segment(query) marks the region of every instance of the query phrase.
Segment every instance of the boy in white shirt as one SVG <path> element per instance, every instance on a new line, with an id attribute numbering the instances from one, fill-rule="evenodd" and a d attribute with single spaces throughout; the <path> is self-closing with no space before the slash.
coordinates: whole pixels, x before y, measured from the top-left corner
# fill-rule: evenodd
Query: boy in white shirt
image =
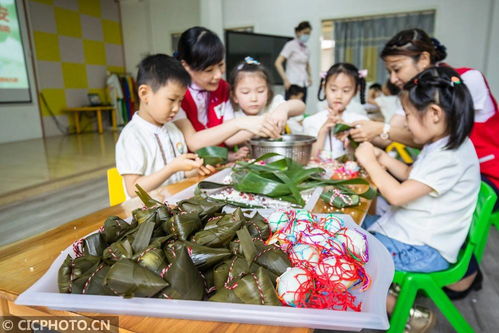
<path id="1" fill-rule="evenodd" d="M 190 76 L 176 59 L 163 54 L 156 54 L 144 58 L 139 65 L 137 77 L 138 95 L 140 100 L 139 111 L 135 113 L 132 119 L 124 128 L 116 145 L 116 163 L 119 173 L 123 176 L 127 197 L 134 197 L 137 183 L 148 192 L 160 186 L 177 182 L 184 178 L 187 171 L 197 172 L 201 175 L 208 175 L 216 170 L 211 166 L 203 166 L 203 161 L 196 154 L 188 153 L 187 147 L 181 131 L 171 122 L 177 113 L 190 81 Z"/>

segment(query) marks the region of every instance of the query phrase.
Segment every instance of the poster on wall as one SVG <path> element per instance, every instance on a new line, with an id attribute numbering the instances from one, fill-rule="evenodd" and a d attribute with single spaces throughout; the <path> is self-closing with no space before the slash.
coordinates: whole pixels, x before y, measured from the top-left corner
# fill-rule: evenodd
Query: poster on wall
<path id="1" fill-rule="evenodd" d="M 15 0 L 0 0 L 0 103 L 14 103 L 31 102 L 31 97 L 24 50 Z"/>

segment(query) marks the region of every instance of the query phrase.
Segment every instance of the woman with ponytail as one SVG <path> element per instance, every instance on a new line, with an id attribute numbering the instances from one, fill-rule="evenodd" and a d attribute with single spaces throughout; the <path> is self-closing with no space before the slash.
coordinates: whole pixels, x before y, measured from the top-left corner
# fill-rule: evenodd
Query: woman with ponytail
<path id="1" fill-rule="evenodd" d="M 469 68 L 455 68 L 456 72 L 462 77 L 463 82 L 468 88 L 473 99 L 474 111 L 474 127 L 470 136 L 480 160 L 480 169 L 483 180 L 491 185 L 499 195 L 499 136 L 497 132 L 499 125 L 499 108 L 486 80 L 482 73 L 477 70 Z M 450 66 L 442 62 L 447 56 L 446 47 L 434 38 L 430 38 L 427 33 L 419 29 L 408 29 L 398 33 L 386 44 L 380 55 L 390 75 L 390 81 L 401 89 L 415 75 L 432 66 Z M 418 145 L 413 141 L 413 136 L 407 129 L 403 110 L 399 109 L 392 119 L 391 128 L 387 128 L 381 123 L 369 121 L 356 122 L 357 128 L 350 133 L 356 141 L 371 141 L 384 133 L 391 141 L 400 142 L 413 147 Z M 499 209 L 499 202 L 495 209 Z M 385 140 L 385 144 L 390 142 Z"/>

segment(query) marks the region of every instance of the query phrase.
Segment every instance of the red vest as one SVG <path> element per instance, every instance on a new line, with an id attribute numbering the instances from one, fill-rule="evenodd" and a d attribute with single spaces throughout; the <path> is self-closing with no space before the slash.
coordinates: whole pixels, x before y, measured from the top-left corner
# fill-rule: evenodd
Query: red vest
<path id="1" fill-rule="evenodd" d="M 182 108 L 185 112 L 188 119 L 189 119 L 196 131 L 199 131 L 219 125 L 223 123 L 223 114 L 225 105 L 224 104 L 229 102 L 230 92 L 230 86 L 226 81 L 220 80 L 218 88 L 214 91 L 208 93 L 207 114 L 207 123 L 205 127 L 199 120 L 198 111 L 197 106 L 189 90 L 187 90 L 181 105 Z"/>
<path id="2" fill-rule="evenodd" d="M 491 99 L 493 103 L 495 111 L 494 115 L 485 122 L 479 123 L 480 122 L 475 122 L 470 136 L 478 156 L 478 158 L 483 158 L 493 154 L 493 159 L 480 163 L 480 172 L 499 188 L 499 110 L 498 105 L 491 91 L 488 83 L 485 77 L 484 78 L 485 82 Z M 457 74 L 462 75 L 472 69 L 470 68 L 456 68 Z"/>

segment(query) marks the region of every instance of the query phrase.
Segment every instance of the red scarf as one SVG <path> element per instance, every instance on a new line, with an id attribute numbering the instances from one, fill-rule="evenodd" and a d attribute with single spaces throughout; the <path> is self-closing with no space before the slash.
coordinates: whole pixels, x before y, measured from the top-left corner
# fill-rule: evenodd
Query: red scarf
<path id="1" fill-rule="evenodd" d="M 207 114 L 207 122 L 206 126 L 199 121 L 198 108 L 188 88 L 181 105 L 182 108 L 185 112 L 188 119 L 189 119 L 196 131 L 199 131 L 219 125 L 223 123 L 223 109 L 225 103 L 229 101 L 230 91 L 229 85 L 225 80 L 220 80 L 217 90 L 208 93 Z M 222 109 L 222 113 L 219 111 L 217 115 L 217 111 Z"/>
<path id="2" fill-rule="evenodd" d="M 499 110 L 497 102 L 493 96 L 486 78 L 484 78 L 488 91 L 489 95 L 493 103 L 495 111 L 494 115 L 484 122 L 475 122 L 470 136 L 478 156 L 479 159 L 490 155 L 494 155 L 494 159 L 480 163 L 480 172 L 488 178 L 495 186 L 499 188 Z M 459 75 L 462 75 L 473 68 L 455 68 Z"/>

